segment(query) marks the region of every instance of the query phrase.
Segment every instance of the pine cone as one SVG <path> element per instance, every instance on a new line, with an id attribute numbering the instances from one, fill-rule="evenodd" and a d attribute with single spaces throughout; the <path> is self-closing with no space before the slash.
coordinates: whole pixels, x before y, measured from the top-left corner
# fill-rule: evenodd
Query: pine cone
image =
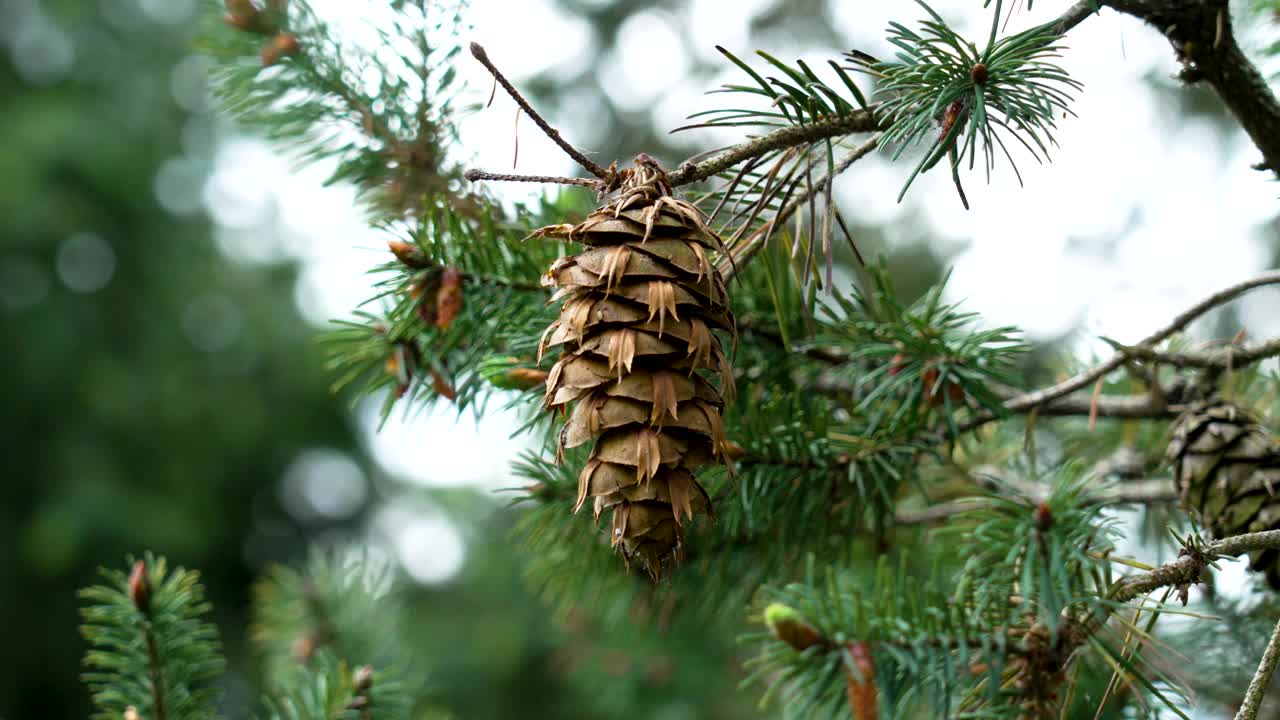
<path id="1" fill-rule="evenodd" d="M 622 171 L 618 197 L 575 226 L 559 225 L 540 229 L 535 235 L 565 238 L 588 247 L 582 254 L 555 262 L 543 282 L 559 289 L 552 300 L 564 300 L 559 318 L 544 332 L 539 352 L 560 345 L 563 353 L 546 378 L 546 405 L 554 409 L 574 404 L 560 435 L 558 452 L 594 441 L 594 448 L 580 476 L 575 512 L 591 497 L 597 521 L 606 508 L 612 511 L 611 538 L 628 562 L 636 559 L 656 582 L 680 555 L 686 520 L 711 511 L 709 497 L 694 475 L 694 468 L 724 459 L 723 393 L 732 391 L 732 375 L 722 347 L 712 330 L 735 331 L 723 279 L 708 255 L 723 246 L 695 206 L 674 197 L 661 167 L 642 154 L 633 169 Z M 706 369 L 720 376 L 720 390 L 697 371 Z"/>
<path id="2" fill-rule="evenodd" d="M 1280 487 L 1280 446 L 1271 435 L 1248 411 L 1229 403 L 1218 401 L 1194 406 L 1177 420 L 1167 454 L 1174 463 L 1174 475 L 1183 503 L 1216 538 L 1280 528 L 1280 497 L 1273 492 Z M 1251 568 L 1264 574 L 1272 588 L 1280 590 L 1280 554 L 1275 549 L 1250 553 Z"/>

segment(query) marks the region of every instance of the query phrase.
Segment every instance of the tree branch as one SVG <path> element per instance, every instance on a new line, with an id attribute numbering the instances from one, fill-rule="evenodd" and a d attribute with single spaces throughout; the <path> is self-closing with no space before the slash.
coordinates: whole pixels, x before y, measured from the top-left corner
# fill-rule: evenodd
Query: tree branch
<path id="1" fill-rule="evenodd" d="M 1265 691 L 1269 684 L 1280 658 L 1280 623 L 1277 623 L 1256 672 L 1249 685 L 1235 720 L 1256 720 Z"/>
<path id="2" fill-rule="evenodd" d="M 1150 348 L 1182 330 L 1194 320 L 1215 307 L 1226 303 L 1254 288 L 1280 283 L 1280 271 L 1271 271 L 1216 292 L 1174 318 L 1168 325 L 1144 339 L 1134 347 L 1139 348 Z M 1128 350 L 1117 353 L 1107 361 L 1089 370 L 1049 387 L 1012 398 L 1005 403 L 1006 408 L 1013 411 L 1027 411 L 1085 387 L 1118 368 L 1134 355 Z"/>
<path id="3" fill-rule="evenodd" d="M 1108 599 L 1121 604 L 1159 588 L 1191 583 L 1197 581 L 1205 563 L 1220 557 L 1232 557 L 1258 550 L 1280 548 L 1280 529 L 1234 536 L 1217 541 L 1206 547 L 1202 555 L 1188 554 L 1147 572 L 1127 577 L 1116 583 L 1108 595 Z"/>
<path id="4" fill-rule="evenodd" d="M 1170 365 L 1180 368 L 1195 368 L 1218 369 L 1239 368 L 1273 356 L 1280 355 L 1280 336 L 1260 344 L 1248 347 L 1229 346 L 1201 352 L 1160 352 L 1148 346 L 1127 347 L 1122 351 L 1133 358 L 1150 362 Z"/>
<path id="5" fill-rule="evenodd" d="M 803 125 L 785 127 L 767 134 L 724 149 L 710 158 L 699 163 L 687 161 L 669 175 L 670 184 L 674 187 L 707 179 L 744 161 L 772 151 L 811 143 L 819 140 L 847 135 L 852 133 L 880 131 L 888 127 L 876 115 L 876 105 L 865 109 Z"/>
<path id="6" fill-rule="evenodd" d="M 1093 0 L 1080 0 L 1061 15 L 1050 27 L 1050 33 L 1060 36 L 1064 35 L 1089 16 L 1095 13 L 1095 6 L 1099 4 Z"/>
<path id="7" fill-rule="evenodd" d="M 1280 103 L 1261 74 L 1240 48 L 1234 34 L 1227 0 L 1100 0 L 1104 4 L 1120 12 L 1140 18 L 1167 36 L 1185 68 L 1179 77 L 1187 82 L 1204 81 L 1211 85 L 1263 155 L 1265 166 L 1280 176 Z"/>
<path id="8" fill-rule="evenodd" d="M 801 126 L 790 126 L 727 148 L 708 159 L 698 163 L 687 161 L 676 171 L 669 175 L 671 185 L 675 187 L 707 179 L 737 164 L 771 151 L 810 143 L 818 140 L 862 132 L 884 131 L 889 127 L 885 120 L 877 117 L 878 106 L 874 104 L 864 109 Z M 1054 35 L 1064 35 L 1094 12 L 1095 0 L 1079 0 L 1049 26 Z"/>

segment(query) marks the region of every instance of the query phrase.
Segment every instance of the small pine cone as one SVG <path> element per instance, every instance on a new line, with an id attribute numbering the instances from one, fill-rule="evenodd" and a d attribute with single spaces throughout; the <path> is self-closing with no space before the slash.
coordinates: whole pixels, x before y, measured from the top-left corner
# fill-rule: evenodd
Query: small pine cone
<path id="1" fill-rule="evenodd" d="M 1192 407 L 1176 421 L 1167 455 L 1174 463 L 1174 475 L 1183 503 L 1216 538 L 1280 528 L 1280 496 L 1273 494 L 1280 485 L 1280 446 L 1271 435 L 1248 411 L 1229 403 L 1219 401 Z M 1250 553 L 1252 569 L 1265 574 L 1272 588 L 1280 590 L 1280 554 L 1275 549 Z"/>
<path id="2" fill-rule="evenodd" d="M 611 509 L 611 539 L 628 561 L 636 559 L 656 582 L 680 555 L 686 520 L 711 511 L 709 498 L 692 471 L 699 466 L 723 460 L 726 442 L 721 415 L 725 392 L 732 392 L 732 374 L 715 330 L 735 332 L 722 277 L 708 256 L 723 246 L 695 206 L 674 197 L 660 166 L 642 154 L 633 169 L 623 171 L 618 197 L 575 226 L 559 225 L 540 229 L 534 235 L 566 238 L 586 246 L 584 253 L 556 261 L 543 282 L 557 288 L 554 299 L 563 301 L 560 316 L 544 333 L 539 350 L 560 346 L 563 353 L 546 378 L 546 404 L 553 409 L 574 405 L 560 434 L 559 451 L 595 441 L 590 458 L 580 474 L 576 511 L 591 498 L 596 518 Z M 698 372 L 702 369 L 721 376 L 719 389 Z"/>

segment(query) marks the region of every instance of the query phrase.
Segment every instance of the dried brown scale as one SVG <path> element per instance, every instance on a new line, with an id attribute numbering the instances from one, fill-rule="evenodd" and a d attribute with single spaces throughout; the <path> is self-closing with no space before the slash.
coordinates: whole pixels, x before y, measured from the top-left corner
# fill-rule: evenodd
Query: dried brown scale
<path id="1" fill-rule="evenodd" d="M 549 407 L 568 410 L 557 451 L 593 443 L 591 454 L 580 474 L 575 511 L 590 503 L 597 520 L 608 510 L 610 538 L 628 562 L 635 560 L 656 581 L 680 558 L 687 522 L 711 511 L 711 501 L 693 473 L 698 467 L 724 461 L 726 441 L 721 413 L 733 380 L 724 350 L 714 331 L 736 332 L 724 282 L 710 257 L 725 248 L 695 206 L 674 197 L 665 172 L 646 156 L 638 157 L 634 168 L 620 171 L 616 197 L 576 225 L 554 225 L 535 231 L 532 236 L 562 238 L 586 246 L 579 255 L 558 260 L 545 275 L 542 284 L 556 289 L 553 299 L 562 302 L 560 316 L 543 333 L 538 354 L 559 349 L 560 357 L 547 374 L 545 402 Z M 707 379 L 718 374 L 718 387 Z"/>
<path id="2" fill-rule="evenodd" d="M 1249 533 L 1280 529 L 1280 482 L 1280 446 L 1272 436 L 1247 410 L 1226 402 L 1219 401 L 1195 405 L 1182 415 L 1175 424 L 1167 453 L 1174 464 L 1174 477 L 1183 504 L 1216 539 Z M 1272 588 L 1280 589 L 1280 553 L 1272 548 L 1249 553 L 1252 569 L 1265 575 Z"/>

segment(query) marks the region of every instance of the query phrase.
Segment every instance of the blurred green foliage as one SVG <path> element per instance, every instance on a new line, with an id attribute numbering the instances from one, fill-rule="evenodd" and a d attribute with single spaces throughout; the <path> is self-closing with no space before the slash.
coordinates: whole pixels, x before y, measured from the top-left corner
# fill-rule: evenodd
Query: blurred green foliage
<path id="1" fill-rule="evenodd" d="M 220 255 L 197 199 L 215 139 L 210 116 L 198 113 L 200 93 L 182 87 L 191 80 L 174 66 L 189 52 L 183 25 L 159 22 L 132 3 L 30 2 L 0 2 L 8 48 L 0 67 L 0 134 L 0 327 L 6 340 L 5 371 L 0 374 L 7 497 L 0 505 L 0 540 L 8 550 L 0 568 L 0 629 L 10 650 L 0 655 L 0 717 L 85 717 L 88 698 L 77 682 L 76 588 L 130 551 L 160 547 L 176 561 L 203 569 L 221 625 L 242 626 L 252 559 L 287 558 L 298 551 L 304 537 L 278 506 L 274 484 L 300 450 L 315 445 L 351 450 L 354 436 L 339 400 L 327 394 L 318 353 L 292 302 L 293 266 L 247 266 Z M 197 200 L 177 214 L 167 211 L 157 198 L 185 194 Z M 276 533 L 247 548 L 256 527 L 276 527 Z M 227 635 L 233 654 L 242 639 Z"/>

